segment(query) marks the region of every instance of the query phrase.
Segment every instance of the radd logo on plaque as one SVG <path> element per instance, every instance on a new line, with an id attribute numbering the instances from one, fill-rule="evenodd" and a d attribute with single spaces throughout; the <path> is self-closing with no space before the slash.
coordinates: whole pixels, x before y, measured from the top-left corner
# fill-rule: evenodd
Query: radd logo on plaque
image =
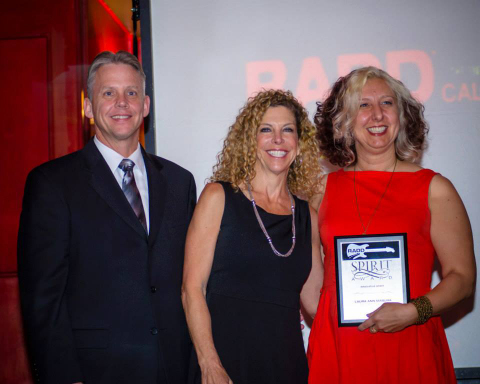
<path id="1" fill-rule="evenodd" d="M 339 326 L 357 326 L 367 319 L 366 314 L 372 312 L 384 303 L 394 302 L 406 304 L 409 300 L 409 288 L 407 250 L 407 236 L 405 232 L 398 234 L 381 234 L 357 236 L 334 236 L 335 248 L 335 254 L 337 294 L 338 322 Z"/>

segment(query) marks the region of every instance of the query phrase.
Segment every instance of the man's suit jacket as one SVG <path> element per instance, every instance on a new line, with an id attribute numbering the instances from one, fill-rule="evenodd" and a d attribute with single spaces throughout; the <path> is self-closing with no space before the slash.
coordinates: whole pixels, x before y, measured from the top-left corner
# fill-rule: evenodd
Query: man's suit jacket
<path id="1" fill-rule="evenodd" d="M 81 381 L 87 383 L 185 383 L 191 346 L 181 302 L 181 284 L 186 232 L 196 201 L 195 181 L 190 173 L 169 161 L 143 152 L 148 178 L 150 229 L 148 237 L 103 158 L 92 140 L 82 150 L 39 166 L 29 174 L 26 184 L 18 241 L 18 267 L 22 310 L 34 377 L 40 382 L 60 384 Z"/>

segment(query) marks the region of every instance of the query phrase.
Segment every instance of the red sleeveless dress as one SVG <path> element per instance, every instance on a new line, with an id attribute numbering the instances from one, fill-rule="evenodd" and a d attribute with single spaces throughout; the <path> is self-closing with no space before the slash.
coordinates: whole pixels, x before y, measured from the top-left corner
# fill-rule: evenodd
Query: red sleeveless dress
<path id="1" fill-rule="evenodd" d="M 321 239 L 325 256 L 325 277 L 318 308 L 309 339 L 308 355 L 310 384 L 325 383 L 365 384 L 386 383 L 393 384 L 456 383 L 450 352 L 440 317 L 434 316 L 422 325 L 413 325 L 399 332 L 371 334 L 368 330 L 361 332 L 355 327 L 338 327 L 334 249 L 334 236 L 360 235 L 363 231 L 358 215 L 354 196 L 353 172 L 339 171 L 329 174 L 325 193 L 318 216 Z M 424 169 L 413 173 L 399 172 L 394 174 L 384 197 L 367 230 L 367 234 L 407 233 L 408 261 L 410 284 L 410 297 L 415 298 L 429 292 L 435 252 L 430 237 L 430 212 L 428 206 L 428 195 L 429 185 L 435 173 L 430 170 Z M 365 226 L 368 222 L 391 176 L 390 172 L 363 171 L 356 173 L 356 186 L 359 209 Z"/>

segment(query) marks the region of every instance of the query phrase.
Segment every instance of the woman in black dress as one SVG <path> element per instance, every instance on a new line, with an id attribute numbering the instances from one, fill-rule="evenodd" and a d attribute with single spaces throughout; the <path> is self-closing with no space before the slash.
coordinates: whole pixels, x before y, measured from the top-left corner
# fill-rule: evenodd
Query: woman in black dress
<path id="1" fill-rule="evenodd" d="M 313 317 L 316 310 L 323 274 L 319 245 L 316 213 L 309 208 L 308 203 L 293 196 L 300 193 L 308 199 L 318 192 L 320 170 L 318 162 L 318 149 L 315 139 L 315 129 L 309 121 L 306 111 L 289 91 L 271 90 L 262 92 L 249 100 L 230 129 L 209 184 L 204 189 L 197 205 L 187 236 L 182 298 L 196 354 L 192 360 L 190 379 L 192 383 L 213 384 L 289 383 L 294 384 L 307 383 L 308 371 L 299 319 L 300 300 L 305 311 Z"/>

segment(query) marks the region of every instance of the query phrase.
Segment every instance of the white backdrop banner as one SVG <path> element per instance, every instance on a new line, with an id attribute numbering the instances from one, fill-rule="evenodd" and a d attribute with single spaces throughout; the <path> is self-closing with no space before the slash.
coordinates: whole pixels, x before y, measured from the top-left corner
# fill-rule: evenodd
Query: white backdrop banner
<path id="1" fill-rule="evenodd" d="M 480 55 L 479 38 L 480 2 L 476 0 L 449 1 L 445 0 L 363 1 L 346 0 L 337 2 L 322 0 L 257 0 L 163 1 L 155 0 L 151 2 L 156 144 L 157 153 L 183 166 L 193 173 L 200 193 L 214 163 L 228 129 L 248 97 L 262 88 L 288 88 L 305 104 L 312 118 L 316 107 L 315 102 L 322 99 L 331 84 L 340 76 L 359 66 L 373 65 L 383 69 L 402 81 L 426 105 L 426 117 L 430 124 L 429 146 L 423 157 L 422 166 L 435 170 L 451 180 L 461 195 L 470 216 L 476 242 L 476 254 L 480 256 L 480 205 L 478 201 L 480 186 L 480 154 Z M 476 299 L 467 300 L 443 317 L 455 367 L 480 367 L 480 334 L 477 330 L 480 322 L 480 300 L 478 294 Z M 434 275 L 434 284 L 438 284 L 438 274 Z M 308 338 L 308 327 L 303 335 Z"/>

